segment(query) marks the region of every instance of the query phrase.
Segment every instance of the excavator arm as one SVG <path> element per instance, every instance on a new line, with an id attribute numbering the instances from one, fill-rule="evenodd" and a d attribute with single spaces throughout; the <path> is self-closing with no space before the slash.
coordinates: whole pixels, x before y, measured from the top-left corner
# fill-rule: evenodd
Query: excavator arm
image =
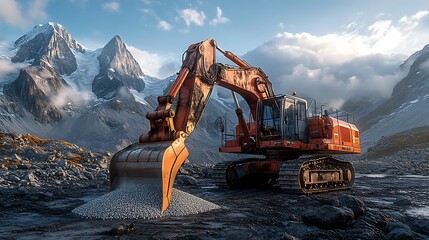
<path id="1" fill-rule="evenodd" d="M 158 106 L 155 111 L 147 113 L 146 117 L 150 122 L 150 128 L 149 132 L 140 136 L 139 142 L 131 145 L 115 154 L 112 158 L 110 168 L 110 184 L 111 190 L 119 188 L 123 183 L 131 181 L 146 184 L 158 185 L 162 190 L 162 212 L 167 209 L 171 200 L 172 190 L 177 172 L 189 153 L 185 145 L 185 139 L 193 132 L 201 116 L 215 84 L 231 90 L 234 96 L 234 92 L 240 94 L 249 105 L 253 118 L 256 119 L 257 100 L 274 96 L 271 84 L 264 72 L 260 69 L 251 66 L 231 52 L 222 50 L 212 38 L 198 43 L 190 45 L 184 54 L 181 68 L 176 79 L 165 96 L 158 97 Z M 239 66 L 237 67 L 229 67 L 216 62 L 216 50 L 220 51 L 224 56 Z M 245 135 L 250 134 L 241 110 L 237 105 L 236 111 L 240 125 Z"/>

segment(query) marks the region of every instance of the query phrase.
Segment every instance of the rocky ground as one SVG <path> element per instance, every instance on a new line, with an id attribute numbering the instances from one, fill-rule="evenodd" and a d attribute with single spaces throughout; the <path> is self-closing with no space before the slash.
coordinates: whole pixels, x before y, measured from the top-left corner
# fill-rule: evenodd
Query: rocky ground
<path id="1" fill-rule="evenodd" d="M 215 186 L 211 178 L 213 165 L 186 163 L 180 170 L 175 187 L 219 205 L 220 209 L 200 214 L 180 217 L 166 217 L 149 220 L 103 220 L 82 218 L 71 213 L 73 209 L 108 192 L 108 165 L 109 153 L 102 154 L 92 152 L 66 142 L 40 139 L 30 135 L 0 134 L 0 239 L 75 239 L 83 237 L 87 239 L 106 239 L 119 237 L 123 239 L 165 239 L 169 238 L 192 239 L 353 239 L 429 239 L 429 159 L 427 150 L 406 149 L 392 156 L 370 160 L 365 156 L 343 156 L 352 159 L 357 171 L 356 183 L 352 190 L 307 196 L 287 194 L 276 188 L 254 188 L 220 189 Z"/>

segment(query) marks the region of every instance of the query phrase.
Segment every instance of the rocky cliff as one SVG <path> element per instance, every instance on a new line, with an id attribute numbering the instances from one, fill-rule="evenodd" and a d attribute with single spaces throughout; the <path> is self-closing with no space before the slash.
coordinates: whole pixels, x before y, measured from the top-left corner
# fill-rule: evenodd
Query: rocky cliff
<path id="1" fill-rule="evenodd" d="M 119 36 L 115 36 L 106 44 L 101 53 L 97 58 L 99 60 L 100 68 L 100 72 L 95 78 L 92 84 L 92 90 L 98 98 L 102 98 L 109 99 L 115 96 L 128 96 L 132 95 L 129 91 L 129 89 L 133 89 L 139 92 L 143 91 L 145 84 L 143 79 L 145 75 L 143 73 L 140 67 L 129 51 L 127 49 L 125 45 Z"/>

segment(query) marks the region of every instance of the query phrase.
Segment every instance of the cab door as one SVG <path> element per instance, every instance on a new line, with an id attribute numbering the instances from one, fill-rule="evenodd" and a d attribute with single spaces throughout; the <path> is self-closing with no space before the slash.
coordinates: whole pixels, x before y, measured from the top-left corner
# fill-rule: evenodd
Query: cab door
<path id="1" fill-rule="evenodd" d="M 289 98 L 286 97 L 284 101 L 284 125 L 283 138 L 286 139 L 298 139 L 298 135 L 296 130 L 297 122 L 295 99 Z"/>
<path id="2" fill-rule="evenodd" d="M 297 131 L 298 139 L 305 143 L 308 143 L 309 139 L 308 128 L 308 121 L 306 103 L 298 100 L 296 105 L 297 115 Z"/>

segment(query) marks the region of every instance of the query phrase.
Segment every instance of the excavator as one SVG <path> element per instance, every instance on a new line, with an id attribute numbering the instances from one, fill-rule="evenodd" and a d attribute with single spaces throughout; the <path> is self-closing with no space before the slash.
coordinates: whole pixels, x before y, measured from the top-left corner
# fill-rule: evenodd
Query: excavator
<path id="1" fill-rule="evenodd" d="M 168 207 L 172 198 L 172 191 L 177 172 L 189 154 L 185 141 L 195 128 L 202 115 L 214 86 L 217 85 L 232 91 L 238 122 L 234 136 L 223 141 L 219 152 L 258 155 L 262 157 L 253 157 L 232 161 L 225 161 L 215 165 L 213 176 L 218 187 L 232 187 L 244 184 L 269 184 L 276 185 L 288 192 L 305 194 L 348 189 L 352 187 L 355 178 L 354 169 L 350 162 L 334 158 L 332 154 L 353 154 L 360 153 L 359 129 L 352 123 L 353 117 L 346 112 L 321 105 L 320 112 L 315 105 L 313 110 L 304 99 L 292 94 L 275 95 L 268 77 L 262 69 L 252 66 L 229 51 L 225 51 L 219 47 L 214 39 L 208 39 L 199 43 L 191 44 L 182 56 L 182 66 L 176 78 L 165 96 L 159 96 L 157 109 L 147 113 L 146 117 L 150 122 L 150 131 L 140 136 L 139 141 L 118 152 L 112 157 L 110 167 L 110 189 L 113 190 L 130 181 L 145 184 L 151 184 L 159 186 L 162 192 L 161 209 L 163 213 Z M 239 104 L 236 94 L 240 95 L 247 104 L 250 110 L 248 123 Z M 216 51 L 238 66 L 233 66 L 216 62 Z"/>

